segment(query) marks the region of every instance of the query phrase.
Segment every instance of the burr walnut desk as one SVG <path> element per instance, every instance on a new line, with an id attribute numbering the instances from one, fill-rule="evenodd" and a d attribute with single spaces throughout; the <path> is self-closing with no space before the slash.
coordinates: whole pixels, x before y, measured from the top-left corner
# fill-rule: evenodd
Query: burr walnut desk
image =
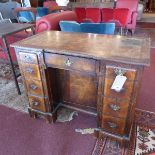
<path id="1" fill-rule="evenodd" d="M 99 135 L 106 135 L 119 140 L 129 140 L 134 119 L 134 115 L 136 100 L 141 80 L 143 69 L 145 65 L 149 65 L 150 57 L 150 40 L 148 39 L 129 37 L 78 33 L 67 33 L 56 31 L 47 31 L 15 43 L 12 45 L 15 49 L 26 90 L 29 102 L 29 112 L 32 117 L 40 115 L 44 116 L 49 121 L 54 121 L 56 118 L 56 113 L 57 109 L 60 105 L 79 110 L 92 114 L 97 115 Z M 112 86 L 117 76 L 125 77 L 126 80 L 121 89 L 112 89 Z"/>

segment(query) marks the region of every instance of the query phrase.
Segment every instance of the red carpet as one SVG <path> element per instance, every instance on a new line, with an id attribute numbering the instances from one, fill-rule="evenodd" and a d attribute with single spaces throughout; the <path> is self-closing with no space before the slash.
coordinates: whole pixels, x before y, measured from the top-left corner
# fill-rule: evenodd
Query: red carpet
<path id="1" fill-rule="evenodd" d="M 67 123 L 57 123 L 53 125 L 52 124 L 48 124 L 43 120 L 37 120 L 30 118 L 28 114 L 24 114 L 2 106 L 0 106 L 0 155 L 91 155 L 96 139 L 91 136 L 93 135 L 82 135 L 73 131 L 77 128 L 87 128 L 96 126 L 96 121 L 94 117 L 82 114 L 78 114 L 80 115 L 72 121 Z"/>

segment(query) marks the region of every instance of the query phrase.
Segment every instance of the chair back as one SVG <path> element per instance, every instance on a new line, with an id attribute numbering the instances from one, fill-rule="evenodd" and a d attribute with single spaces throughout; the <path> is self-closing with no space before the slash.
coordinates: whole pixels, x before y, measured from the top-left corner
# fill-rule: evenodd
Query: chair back
<path id="1" fill-rule="evenodd" d="M 113 15 L 113 19 L 115 19 L 115 20 L 120 22 L 122 26 L 126 26 L 129 21 L 130 17 L 129 18 L 130 14 L 129 16 L 130 13 L 128 12 L 130 12 L 128 8 L 116 8 L 114 11 Z"/>
<path id="2" fill-rule="evenodd" d="M 36 8 L 26 7 L 28 8 L 24 8 L 20 7 L 22 8 L 16 8 L 15 11 L 17 18 L 18 22 L 25 23 L 34 23 L 36 19 Z"/>
<path id="3" fill-rule="evenodd" d="M 101 10 L 102 18 L 102 22 L 116 22 L 114 23 L 118 26 L 126 26 L 129 21 L 130 15 L 129 11 L 130 12 L 128 8 L 118 8 L 112 9 L 108 8 L 104 8 L 102 9 Z"/>
<path id="4" fill-rule="evenodd" d="M 18 13 L 18 18 L 19 22 L 27 23 L 31 23 L 35 21 L 35 17 L 33 13 L 29 11 L 22 11 Z"/>
<path id="5" fill-rule="evenodd" d="M 86 18 L 92 20 L 92 22 L 97 23 L 101 22 L 101 15 L 100 8 L 86 8 Z"/>
<path id="6" fill-rule="evenodd" d="M 68 32 L 81 32 L 80 24 L 74 21 L 60 21 L 59 23 L 61 31 Z"/>
<path id="7" fill-rule="evenodd" d="M 108 21 L 113 19 L 113 14 L 114 10 L 113 12 L 114 9 L 110 8 L 102 8 L 101 11 L 102 18 L 102 22 L 110 22 Z"/>
<path id="8" fill-rule="evenodd" d="M 113 35 L 115 30 L 115 23 L 82 23 L 80 24 L 81 30 L 82 32 L 87 33 L 91 33 L 102 34 L 106 34 Z"/>
<path id="9" fill-rule="evenodd" d="M 132 20 L 132 14 L 133 12 L 137 12 L 138 8 L 138 2 L 140 1 L 136 0 L 117 0 L 116 4 L 116 8 L 128 8 L 129 10 L 129 17 L 131 18 L 128 18 L 128 22 L 129 24 Z"/>
<path id="10" fill-rule="evenodd" d="M 76 7 L 75 10 L 75 12 L 77 16 L 77 22 L 82 23 L 80 22 L 84 22 L 83 21 L 86 17 L 86 9 L 84 8 Z"/>
<path id="11" fill-rule="evenodd" d="M 44 7 L 37 7 L 36 10 L 36 20 L 37 20 L 44 16 L 48 14 L 49 12 L 48 8 Z"/>
<path id="12" fill-rule="evenodd" d="M 139 0 L 117 0 L 116 4 L 116 8 L 127 8 L 131 11 L 134 12 L 132 11 L 137 11 L 138 7 L 138 4 Z"/>

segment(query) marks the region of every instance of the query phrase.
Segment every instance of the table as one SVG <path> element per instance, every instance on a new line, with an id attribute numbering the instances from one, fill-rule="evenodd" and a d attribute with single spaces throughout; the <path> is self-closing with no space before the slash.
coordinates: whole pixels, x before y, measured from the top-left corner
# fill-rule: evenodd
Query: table
<path id="1" fill-rule="evenodd" d="M 104 35 L 80 33 L 68 33 L 56 31 L 47 31 L 13 44 L 12 46 L 15 48 L 17 56 L 24 82 L 29 102 L 29 115 L 35 118 L 41 115 L 49 122 L 53 121 L 54 122 L 56 118 L 57 110 L 59 106 L 63 106 L 81 111 L 92 115 L 97 116 L 98 129 L 95 131 L 101 136 L 108 136 L 122 142 L 130 140 L 132 130 L 134 123 L 134 116 L 135 106 L 144 66 L 149 65 L 150 61 L 150 38 L 140 38 L 120 36 Z M 117 78 L 125 78 L 126 80 L 121 88 L 113 88 L 112 86 Z"/>
<path id="2" fill-rule="evenodd" d="M 6 23 L 1 23 L 0 26 L 0 38 L 2 38 L 3 42 L 5 47 L 4 48 L 8 56 L 9 63 L 10 63 L 14 79 L 18 94 L 20 95 L 21 94 L 17 79 L 17 78 L 14 67 L 10 52 L 8 43 L 6 37 L 13 34 L 18 32 L 21 31 L 28 29 L 31 29 L 34 35 L 34 25 L 30 24 L 24 24 L 14 23 L 10 23 L 4 24 Z"/>

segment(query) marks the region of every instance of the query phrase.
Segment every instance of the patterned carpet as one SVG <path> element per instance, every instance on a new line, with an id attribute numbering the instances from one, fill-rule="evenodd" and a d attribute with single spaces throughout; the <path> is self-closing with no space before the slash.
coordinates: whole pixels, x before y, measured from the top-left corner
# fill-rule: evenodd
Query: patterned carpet
<path id="1" fill-rule="evenodd" d="M 142 126 L 136 125 L 133 131 L 131 140 L 127 146 L 129 147 L 120 146 L 122 145 L 117 142 L 110 139 L 106 137 L 103 139 L 98 139 L 96 142 L 92 155 L 154 155 L 155 153 L 155 128 L 151 128 L 146 126 Z"/>

